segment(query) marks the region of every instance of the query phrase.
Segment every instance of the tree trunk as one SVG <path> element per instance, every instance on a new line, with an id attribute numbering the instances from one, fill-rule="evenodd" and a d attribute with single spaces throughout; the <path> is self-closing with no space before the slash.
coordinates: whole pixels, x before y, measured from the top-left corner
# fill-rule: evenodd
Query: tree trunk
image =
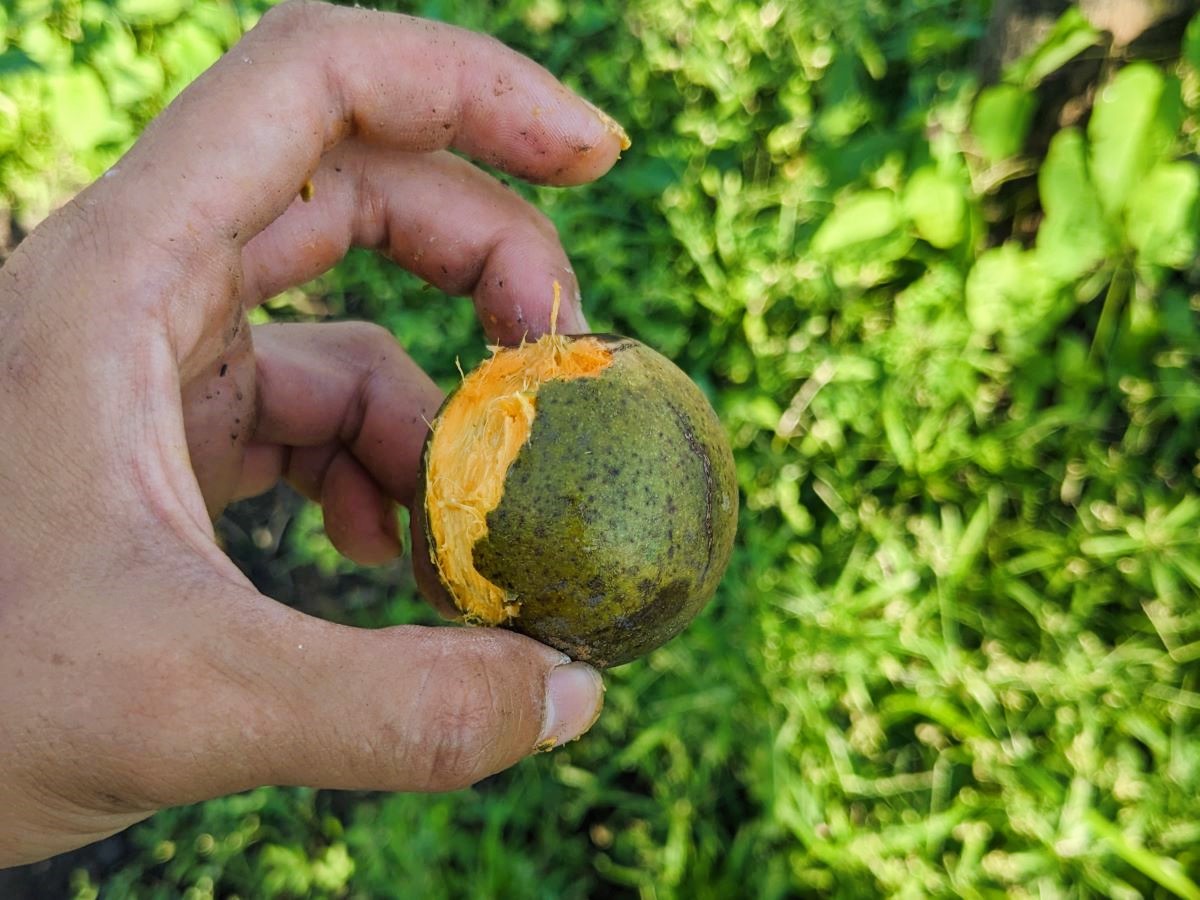
<path id="1" fill-rule="evenodd" d="M 981 44 L 978 65 L 983 83 L 988 84 L 998 81 L 1004 69 L 1039 45 L 1046 38 L 1056 21 L 1073 4 L 1068 0 L 995 0 L 988 26 Z"/>
<path id="2" fill-rule="evenodd" d="M 1078 5 L 1084 16 L 1093 26 L 1109 34 L 1108 53 L 1132 58 L 1155 59 L 1172 58 L 1178 53 L 1180 40 L 1189 14 L 1197 9 L 1194 0 L 1079 0 Z M 999 80 L 1005 68 L 1037 47 L 1047 36 L 1060 16 L 1074 4 L 1068 0 L 996 0 L 980 50 L 978 66 L 982 81 L 986 84 Z"/>

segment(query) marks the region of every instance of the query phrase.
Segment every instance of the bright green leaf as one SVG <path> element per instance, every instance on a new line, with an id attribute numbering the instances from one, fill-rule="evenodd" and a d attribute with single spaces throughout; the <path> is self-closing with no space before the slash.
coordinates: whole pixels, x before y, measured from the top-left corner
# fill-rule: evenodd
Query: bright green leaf
<path id="1" fill-rule="evenodd" d="M 967 278 L 965 289 L 966 307 L 968 318 L 974 328 L 981 333 L 990 334 L 998 332 L 1008 317 L 1010 307 L 1019 300 L 1023 281 L 1024 257 L 1020 248 L 1013 245 L 1005 245 L 986 252 L 980 256 Z"/>
<path id="2" fill-rule="evenodd" d="M 871 119 L 872 113 L 869 97 L 860 84 L 860 71 L 853 58 L 847 53 L 837 53 L 821 83 L 822 91 L 821 111 L 816 121 L 818 130 L 836 144 L 853 134 Z"/>
<path id="3" fill-rule="evenodd" d="M 116 4 L 117 11 L 123 20 L 141 25 L 156 24 L 165 24 L 173 21 L 179 17 L 187 5 L 186 0 L 119 0 Z"/>
<path id="4" fill-rule="evenodd" d="M 57 31 L 53 29 L 44 21 L 35 21 L 26 25 L 19 36 L 19 47 L 35 62 L 48 69 L 58 69 L 69 65 L 73 56 L 73 51 L 69 42 Z"/>
<path id="5" fill-rule="evenodd" d="M 91 63 L 102 76 L 113 104 L 119 108 L 123 108 L 158 94 L 163 89 L 164 75 L 160 63 L 152 56 L 139 54 L 134 37 L 123 28 L 114 26 L 104 29 L 105 39 L 92 54 Z"/>
<path id="6" fill-rule="evenodd" d="M 770 398 L 759 394 L 751 394 L 747 393 L 739 396 L 729 407 L 729 415 L 733 421 L 751 423 L 764 430 L 774 431 L 780 421 L 781 411 L 779 405 Z"/>
<path id="7" fill-rule="evenodd" d="M 1200 169 L 1191 162 L 1161 163 L 1143 179 L 1130 200 L 1127 229 L 1130 241 L 1138 251 L 1141 263 L 1182 269 L 1194 259 L 1197 247 L 1198 211 L 1200 207 Z"/>
<path id="8" fill-rule="evenodd" d="M 223 49 L 218 39 L 208 30 L 189 20 L 183 20 L 170 28 L 161 48 L 161 55 L 165 65 L 171 74 L 168 91 L 171 97 L 181 91 L 219 58 Z"/>
<path id="9" fill-rule="evenodd" d="M 1113 848 L 1117 855 L 1158 884 L 1184 900 L 1200 900 L 1200 886 L 1194 882 L 1176 860 L 1163 857 L 1142 846 L 1123 829 L 1113 825 L 1094 808 L 1089 808 L 1085 815 L 1088 825 L 1094 834 Z"/>
<path id="10" fill-rule="evenodd" d="M 775 484 L 777 504 L 786 521 L 794 533 L 801 535 L 811 532 L 814 526 L 814 521 L 812 516 L 800 501 L 800 483 L 794 479 L 781 479 Z"/>
<path id="11" fill-rule="evenodd" d="M 1086 148 L 1083 136 L 1077 129 L 1067 128 L 1057 133 L 1052 140 L 1039 174 L 1039 193 L 1042 207 L 1047 215 L 1066 215 L 1074 212 L 1079 203 L 1079 194 L 1089 195 L 1087 212 L 1092 213 L 1099 210 L 1099 203 L 1087 169 Z"/>
<path id="12" fill-rule="evenodd" d="M 1035 88 L 1048 76 L 1056 71 L 1087 48 L 1095 45 L 1100 40 L 1100 32 L 1091 25 L 1076 6 L 1071 6 L 1060 18 L 1044 41 L 1030 53 L 1010 66 L 1004 73 L 1005 81 L 1023 86 L 1029 89 Z"/>
<path id="13" fill-rule="evenodd" d="M 1182 58 L 1194 69 L 1200 72 L 1200 14 L 1196 14 L 1190 21 L 1185 33 L 1182 49 Z"/>
<path id="14" fill-rule="evenodd" d="M 822 255 L 835 255 L 855 247 L 890 236 L 899 229 L 902 218 L 900 208 L 894 195 L 887 191 L 869 191 L 846 197 L 836 204 L 833 211 L 821 225 L 812 240 L 812 251 Z"/>
<path id="15" fill-rule="evenodd" d="M 965 213 L 964 187 L 958 179 L 940 174 L 930 166 L 915 172 L 910 179 L 903 198 L 904 209 L 920 236 L 934 247 L 947 248 L 954 246 L 961 241 L 964 233 Z"/>
<path id="16" fill-rule="evenodd" d="M 881 416 L 886 438 L 896 461 L 905 472 L 915 472 L 916 464 L 916 458 L 908 425 L 904 422 L 900 405 L 896 402 L 887 402 L 882 405 Z"/>
<path id="17" fill-rule="evenodd" d="M 348 853 L 345 844 L 339 842 L 327 848 L 323 855 L 312 864 L 312 877 L 314 885 L 322 890 L 334 893 L 344 892 L 355 870 L 354 862 Z"/>
<path id="18" fill-rule="evenodd" d="M 880 80 L 886 75 L 887 69 L 886 59 L 882 51 L 876 42 L 863 34 L 858 41 L 856 48 L 864 67 L 873 79 Z"/>
<path id="19" fill-rule="evenodd" d="M 989 161 L 994 162 L 1014 156 L 1022 150 L 1036 107 L 1036 98 L 1033 93 L 1015 85 L 999 84 L 988 88 L 981 92 L 977 100 L 972 114 L 971 129 L 984 155 Z"/>
<path id="20" fill-rule="evenodd" d="M 0 92 L 0 152 L 6 151 L 17 145 L 21 134 L 20 107 L 7 96 L 4 92 Z"/>
<path id="21" fill-rule="evenodd" d="M 1120 214 L 1130 193 L 1153 162 L 1150 156 L 1152 132 L 1164 90 L 1164 77 L 1157 67 L 1144 63 L 1134 63 L 1120 70 L 1109 84 L 1100 90 L 1088 128 L 1088 135 L 1092 146 L 1091 172 L 1105 210 L 1114 218 Z"/>
<path id="22" fill-rule="evenodd" d="M 1037 251 L 1043 269 L 1048 275 L 1063 281 L 1072 281 L 1093 269 L 1113 251 L 1114 242 L 1095 189 L 1088 175 L 1085 144 L 1082 135 L 1077 129 L 1065 129 L 1055 135 L 1039 174 L 1039 189 L 1045 216 L 1037 237 Z"/>
<path id="23" fill-rule="evenodd" d="M 110 94 L 115 105 L 125 107 L 156 95 L 162 90 L 164 81 L 163 71 L 157 60 L 151 57 L 139 57 L 130 61 L 128 65 L 119 68 L 105 74 Z"/>
<path id="24" fill-rule="evenodd" d="M 301 895 L 307 893 L 312 885 L 313 877 L 312 869 L 307 854 L 300 848 L 275 844 L 267 844 L 261 850 L 261 867 L 263 874 L 263 882 L 267 889 L 274 894 L 284 893 Z"/>
<path id="25" fill-rule="evenodd" d="M 93 69 L 81 66 L 52 76 L 47 80 L 45 101 L 47 114 L 52 128 L 71 148 L 86 149 L 114 136 L 116 124 L 108 97 L 98 76 Z"/>
<path id="26" fill-rule="evenodd" d="M 969 320 L 976 331 L 985 334 L 1002 334 L 1012 337 L 1020 337 L 1036 330 L 1055 313 L 1060 293 L 1058 286 L 1042 269 L 1036 254 L 1022 250 L 1017 244 L 1006 244 L 985 252 L 979 257 L 968 276 L 965 287 L 966 310 Z"/>

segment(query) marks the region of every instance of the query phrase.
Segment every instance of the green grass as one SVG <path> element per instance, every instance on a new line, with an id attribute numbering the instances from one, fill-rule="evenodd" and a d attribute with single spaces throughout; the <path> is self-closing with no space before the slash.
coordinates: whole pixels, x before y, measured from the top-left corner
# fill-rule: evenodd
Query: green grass
<path id="1" fill-rule="evenodd" d="M 528 191 L 557 222 L 579 275 L 592 325 L 633 334 L 678 360 L 712 397 L 734 443 L 744 503 L 738 548 L 719 597 L 687 633 L 646 660 L 610 673 L 607 712 L 588 738 L 453 796 L 379 796 L 268 789 L 161 814 L 135 831 L 122 860 L 77 875 L 78 896 L 588 897 L 1200 896 L 1200 490 L 1200 273 L 1196 265 L 1200 23 L 1180 35 L 1182 61 L 1098 65 L 1097 109 L 1071 129 L 1046 128 L 1056 72 L 1074 52 L 1103 57 L 1103 40 L 1075 14 L 1002 86 L 980 92 L 972 69 L 989 4 L 943 0 L 771 2 L 644 0 L 618 6 L 591 0 L 402 3 L 403 9 L 489 31 L 536 58 L 627 124 L 635 145 L 602 183 L 574 191 Z M 54 4 L 49 29 L 32 24 L 39 2 L 8 8 L 6 71 L 41 62 L 0 81 L 0 193 L 28 226 L 66 185 L 105 166 L 159 105 L 238 31 L 232 7 L 214 4 L 183 12 L 176 3 Z M 235 511 L 224 528 L 234 552 L 274 596 L 358 625 L 428 620 L 403 572 L 360 573 L 331 553 L 314 512 L 279 498 Z M 334 313 L 384 322 L 435 376 L 448 382 L 484 349 L 468 303 L 447 300 L 363 253 L 308 289 Z M 110 98 L 111 113 L 86 129 L 60 109 L 62 86 Z M 278 549 L 257 552 L 245 534 L 271 509 Z M 110 43 L 141 63 L 143 81 L 122 87 Z M 270 314 L 300 316 L 286 301 Z"/>

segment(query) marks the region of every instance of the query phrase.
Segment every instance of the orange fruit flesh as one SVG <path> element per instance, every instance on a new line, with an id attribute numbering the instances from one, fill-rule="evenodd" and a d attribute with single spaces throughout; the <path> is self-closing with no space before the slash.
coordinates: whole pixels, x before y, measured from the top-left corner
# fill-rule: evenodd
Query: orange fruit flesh
<path id="1" fill-rule="evenodd" d="M 467 375 L 433 425 L 427 460 L 426 513 L 434 546 L 434 560 L 442 580 L 467 621 L 495 626 L 519 614 L 519 602 L 478 573 L 473 562 L 473 546 L 488 533 L 487 516 L 501 501 L 508 469 L 529 439 L 536 414 L 538 389 L 548 381 L 595 377 L 612 363 L 612 352 L 592 337 L 569 338 L 553 334 L 515 348 L 493 348 L 493 356 Z"/>

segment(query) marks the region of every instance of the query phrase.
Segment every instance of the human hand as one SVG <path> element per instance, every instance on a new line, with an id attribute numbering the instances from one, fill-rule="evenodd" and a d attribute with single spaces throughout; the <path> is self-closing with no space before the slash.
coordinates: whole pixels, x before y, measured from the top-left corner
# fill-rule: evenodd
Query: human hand
<path id="1" fill-rule="evenodd" d="M 323 505 L 328 533 L 341 552 L 363 563 L 382 563 L 399 553 L 393 504 L 411 500 L 426 423 L 441 402 L 438 390 L 381 328 L 359 324 L 248 327 L 244 310 L 329 268 L 353 245 L 373 247 L 447 292 L 471 294 L 490 338 L 510 342 L 547 329 L 554 280 L 566 287 L 561 329 L 586 330 L 568 263 L 551 225 L 517 196 L 445 148 L 452 148 L 528 180 L 567 185 L 593 180 L 613 165 L 623 140 L 618 127 L 530 62 L 487 37 L 407 17 L 311 4 L 279 6 L 160 116 L 118 165 L 27 237 L 0 274 L 0 866 L 31 861 L 99 839 L 164 808 L 268 783 L 390 790 L 445 790 L 463 786 L 510 765 L 547 739 L 569 740 L 592 725 L 603 693 L 596 672 L 528 639 L 502 630 L 405 627 L 364 632 L 313 619 L 259 595 L 215 544 L 211 520 L 231 499 L 263 490 L 282 476 Z M 311 179 L 311 203 L 296 197 Z"/>

